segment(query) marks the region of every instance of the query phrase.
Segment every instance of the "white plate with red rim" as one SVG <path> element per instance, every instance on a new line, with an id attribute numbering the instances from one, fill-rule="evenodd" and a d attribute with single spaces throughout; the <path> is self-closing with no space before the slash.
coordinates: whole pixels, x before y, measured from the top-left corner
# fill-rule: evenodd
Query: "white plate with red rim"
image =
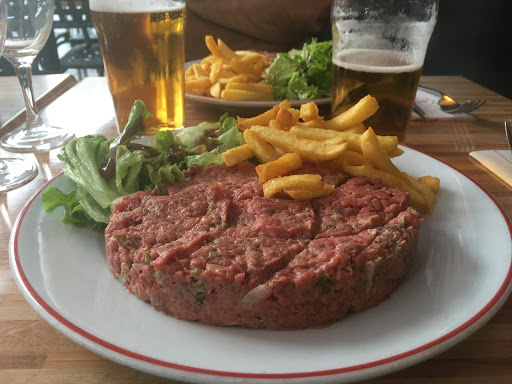
<path id="1" fill-rule="evenodd" d="M 130 367 L 157 375 L 188 382 L 213 383 L 334 383 L 352 382 L 379 376 L 411 366 L 441 353 L 464 339 L 486 323 L 504 303 L 511 291 L 512 267 L 512 226 L 506 214 L 493 197 L 465 175 L 438 160 L 404 146 L 405 154 L 393 161 L 412 176 L 435 175 L 442 180 L 434 213 L 426 215 L 422 226 L 418 251 L 409 274 L 393 294 L 377 306 L 363 312 L 349 315 L 343 320 L 327 328 L 296 331 L 278 331 L 208 326 L 178 320 L 155 311 L 147 304 L 128 293 L 106 268 L 103 234 L 63 225 L 59 213 L 45 214 L 41 206 L 41 193 L 49 184 L 67 191 L 73 187 L 63 175 L 56 177 L 31 198 L 16 220 L 9 246 L 11 268 L 16 281 L 25 298 L 40 315 L 60 332 L 97 354 Z"/>

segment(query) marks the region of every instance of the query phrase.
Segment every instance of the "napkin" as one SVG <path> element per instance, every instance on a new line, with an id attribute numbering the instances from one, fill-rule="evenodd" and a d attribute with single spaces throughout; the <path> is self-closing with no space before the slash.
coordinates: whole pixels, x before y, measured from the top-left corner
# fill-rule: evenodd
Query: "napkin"
<path id="1" fill-rule="evenodd" d="M 474 118 L 471 114 L 461 113 L 455 113 L 451 114 L 442 111 L 437 104 L 439 97 L 431 93 L 418 88 L 415 101 L 418 106 L 424 111 L 427 117 L 427 120 L 448 119 L 470 120 Z M 411 117 L 414 119 L 421 119 L 414 111 Z"/>
<path id="2" fill-rule="evenodd" d="M 478 161 L 511 186 L 512 186 L 512 151 L 508 150 L 484 150 L 480 151 L 469 152 L 469 155 Z"/>

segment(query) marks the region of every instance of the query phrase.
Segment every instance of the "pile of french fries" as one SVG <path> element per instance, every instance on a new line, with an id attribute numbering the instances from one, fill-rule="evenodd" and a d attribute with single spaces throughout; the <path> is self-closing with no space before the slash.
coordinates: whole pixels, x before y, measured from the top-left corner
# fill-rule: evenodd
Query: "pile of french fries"
<path id="1" fill-rule="evenodd" d="M 219 38 L 216 43 L 212 36 L 206 35 L 205 42 L 207 47 L 211 54 L 203 59 L 198 63 L 193 64 L 185 71 L 185 89 L 187 93 L 231 100 L 249 100 L 266 101 L 273 100 L 273 89 L 271 85 L 261 83 L 264 72 L 269 65 L 269 60 L 264 55 L 249 51 L 234 51 Z"/>
<path id="2" fill-rule="evenodd" d="M 323 183 L 320 175 L 308 174 L 286 175 L 291 172 L 301 168 L 305 162 L 314 163 L 336 170 L 344 171 L 350 175 L 381 179 L 385 184 L 399 189 L 410 194 L 411 205 L 420 212 L 427 213 L 432 211 L 441 180 L 432 176 L 424 176 L 416 179 L 398 169 L 390 159 L 399 156 L 404 152 L 398 146 L 397 136 L 377 136 L 371 127 L 366 128 L 362 123 L 375 113 L 379 107 L 376 99 L 368 95 L 346 111 L 329 120 L 325 120 L 318 114 L 318 106 L 312 102 L 301 105 L 300 109 L 291 108 L 291 104 L 286 101 L 257 116 L 249 118 L 238 118 L 238 128 L 242 130 L 246 144 L 229 150 L 222 154 L 225 164 L 230 166 L 255 156 L 261 164 L 256 167 L 259 180 L 262 184 L 265 197 L 271 197 L 283 192 L 294 199 L 305 200 L 327 195 L 334 191 L 334 186 Z"/>

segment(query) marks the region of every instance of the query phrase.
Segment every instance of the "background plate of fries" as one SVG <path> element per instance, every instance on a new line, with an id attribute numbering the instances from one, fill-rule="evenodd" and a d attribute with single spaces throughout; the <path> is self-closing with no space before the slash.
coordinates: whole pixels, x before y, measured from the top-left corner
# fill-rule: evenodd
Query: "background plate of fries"
<path id="1" fill-rule="evenodd" d="M 251 115 L 255 112 L 271 108 L 280 104 L 282 100 L 232 100 L 214 97 L 203 94 L 196 94 L 185 91 L 185 97 L 186 99 L 218 107 L 227 112 L 239 112 L 245 115 Z M 324 107 L 328 110 L 330 106 L 331 100 L 328 96 L 327 98 L 323 98 L 308 100 L 289 100 L 291 107 L 298 108 L 303 104 L 310 102 L 313 102 L 320 107 Z M 185 63 L 185 69 L 191 68 L 192 65 L 196 64 L 200 64 L 201 60 L 196 60 Z M 239 92 L 237 96 L 236 92 L 234 97 L 243 98 L 244 96 L 243 92 Z M 245 91 L 243 89 L 239 89 L 236 91 Z M 243 85 L 237 87 L 239 88 L 243 88 Z"/>

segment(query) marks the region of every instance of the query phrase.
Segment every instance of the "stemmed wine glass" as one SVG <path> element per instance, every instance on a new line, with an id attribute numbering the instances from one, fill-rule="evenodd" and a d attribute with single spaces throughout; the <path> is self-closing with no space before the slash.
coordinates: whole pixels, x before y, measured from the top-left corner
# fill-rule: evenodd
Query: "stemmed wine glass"
<path id="1" fill-rule="evenodd" d="M 45 44 L 51 31 L 54 11 L 54 0 L 6 0 L 8 5 L 6 38 L 3 54 L 13 66 L 20 82 L 26 107 L 26 123 L 12 132 L 2 137 L 0 144 L 4 149 L 15 152 L 23 152 L 46 151 L 63 145 L 72 139 L 74 135 L 62 128 L 47 126 L 40 116 L 35 101 L 32 86 L 32 62 Z"/>
<path id="2" fill-rule="evenodd" d="M 0 158 L 0 192 L 5 192 L 16 188 L 25 184 L 34 178 L 37 174 L 37 166 L 32 161 L 14 158 Z M 7 13 L 6 0 L 0 0 L 0 57 L 1 57 L 4 44 L 7 19 Z"/>

